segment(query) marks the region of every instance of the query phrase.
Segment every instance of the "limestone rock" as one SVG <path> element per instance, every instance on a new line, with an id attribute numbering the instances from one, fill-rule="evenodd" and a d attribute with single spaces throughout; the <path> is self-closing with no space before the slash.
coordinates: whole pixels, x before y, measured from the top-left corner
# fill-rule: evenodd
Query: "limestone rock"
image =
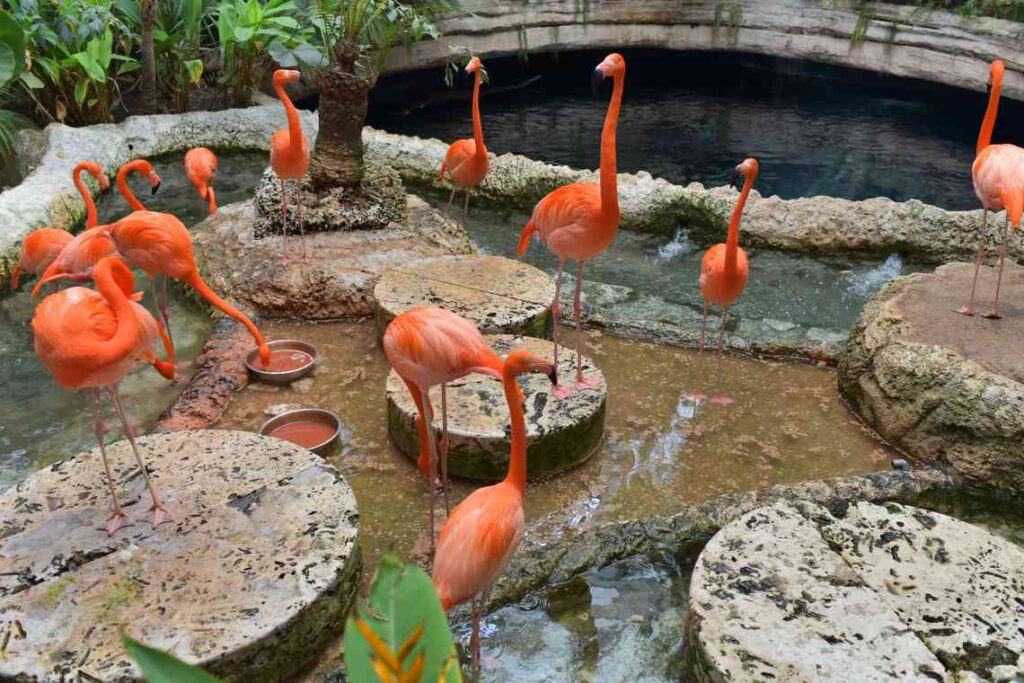
<path id="1" fill-rule="evenodd" d="M 1019 352 L 1019 340 L 1024 332 L 1024 269 L 1008 262 L 1002 288 L 1003 320 L 961 316 L 954 312 L 967 301 L 974 265 L 959 263 L 941 267 L 933 274 L 916 274 L 896 279 L 870 300 L 850 333 L 847 350 L 839 365 L 839 390 L 872 427 L 892 443 L 923 460 L 946 460 L 966 478 L 982 481 L 1003 489 L 1024 491 L 1024 363 Z M 976 304 L 978 312 L 990 310 L 995 284 L 994 271 L 985 267 L 980 274 Z"/>

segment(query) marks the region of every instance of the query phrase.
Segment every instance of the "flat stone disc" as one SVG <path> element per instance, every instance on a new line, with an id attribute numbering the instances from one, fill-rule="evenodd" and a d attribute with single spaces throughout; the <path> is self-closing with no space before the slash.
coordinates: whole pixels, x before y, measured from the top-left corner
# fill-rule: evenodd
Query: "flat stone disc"
<path id="1" fill-rule="evenodd" d="M 246 432 L 191 431 L 140 437 L 140 451 L 174 520 L 153 530 L 148 521 L 149 497 L 125 440 L 107 447 L 123 508 L 135 524 L 108 537 L 104 527 L 110 508 L 98 449 L 42 469 L 0 496 L 0 647 L 0 680 L 135 682 L 142 677 L 126 657 L 118 636 L 120 629 L 144 643 L 168 651 L 229 681 L 279 681 L 309 662 L 326 640 L 340 634 L 346 612 L 359 584 L 361 563 L 358 541 L 358 514 L 353 491 L 337 471 L 312 453 L 283 441 Z"/>
<path id="2" fill-rule="evenodd" d="M 482 333 L 503 333 L 548 338 L 551 332 L 550 306 L 554 296 L 554 280 L 539 269 L 521 262 L 498 256 L 452 256 L 435 258 L 389 270 L 383 274 L 374 289 L 376 322 L 381 335 L 394 317 L 415 306 L 424 305 L 440 306 L 458 314 L 476 324 Z"/>
<path id="3" fill-rule="evenodd" d="M 557 399 L 551 393 L 550 379 L 540 374 L 521 375 L 519 381 L 524 393 L 528 441 L 527 450 L 528 478 L 534 480 L 562 472 L 587 459 L 600 443 L 604 427 L 607 387 L 603 373 L 584 355 L 584 378 L 598 382 L 595 388 L 576 392 L 564 399 Z M 448 385 L 448 418 L 450 445 L 448 464 L 450 474 L 471 479 L 496 480 L 504 477 L 507 471 L 510 449 L 510 419 L 502 384 L 495 379 L 481 375 L 472 375 Z M 416 408 L 408 389 L 396 373 L 391 370 L 387 382 L 388 425 L 390 437 L 398 449 L 414 460 L 419 457 L 419 444 L 415 426 Z M 489 344 L 504 358 L 514 348 L 524 348 L 541 357 L 551 358 L 554 344 L 545 340 L 504 335 L 486 336 Z M 558 371 L 561 383 L 572 383 L 575 379 L 575 351 L 562 348 Z M 430 393 L 435 415 L 434 426 L 439 440 L 441 433 L 441 388 L 435 386 Z"/>
<path id="4" fill-rule="evenodd" d="M 706 546 L 697 561 L 690 588 L 688 638 L 702 680 L 755 681 L 882 681 L 1001 680 L 1008 669 L 1011 677 L 1024 650 L 1024 549 L 985 530 L 944 515 L 909 506 L 854 502 L 842 518 L 811 502 L 787 502 L 756 509 L 723 528 Z M 951 678 L 960 671 L 970 671 L 982 678 Z"/>

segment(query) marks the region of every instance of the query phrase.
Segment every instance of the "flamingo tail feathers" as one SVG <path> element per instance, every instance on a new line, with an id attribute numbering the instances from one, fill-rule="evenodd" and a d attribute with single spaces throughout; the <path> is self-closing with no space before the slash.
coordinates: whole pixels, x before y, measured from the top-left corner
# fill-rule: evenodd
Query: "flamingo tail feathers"
<path id="1" fill-rule="evenodd" d="M 537 229 L 533 220 L 531 219 L 524 228 L 521 234 L 517 249 L 517 257 L 522 258 L 528 249 L 530 240 Z"/>

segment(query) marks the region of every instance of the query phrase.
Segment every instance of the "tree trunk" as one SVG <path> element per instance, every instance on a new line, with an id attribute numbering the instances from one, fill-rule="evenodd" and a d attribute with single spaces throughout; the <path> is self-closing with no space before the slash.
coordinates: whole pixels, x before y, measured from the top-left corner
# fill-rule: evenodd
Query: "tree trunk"
<path id="1" fill-rule="evenodd" d="M 141 61 L 142 79 L 141 83 L 142 105 L 145 113 L 156 113 L 158 109 L 154 36 L 155 14 L 158 0 L 141 0 Z"/>
<path id="2" fill-rule="evenodd" d="M 352 72 L 361 70 L 338 63 L 333 63 L 318 73 L 318 83 L 320 87 L 319 114 L 319 127 L 310 168 L 311 179 L 316 190 L 320 191 L 340 187 L 350 188 L 359 186 L 363 176 L 363 149 L 361 135 L 368 107 L 368 93 L 374 81 L 372 76 Z"/>

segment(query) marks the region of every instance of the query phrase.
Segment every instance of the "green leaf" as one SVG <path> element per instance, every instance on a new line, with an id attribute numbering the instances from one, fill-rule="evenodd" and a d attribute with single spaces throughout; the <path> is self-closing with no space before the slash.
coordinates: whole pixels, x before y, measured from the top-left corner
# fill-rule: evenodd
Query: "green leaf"
<path id="1" fill-rule="evenodd" d="M 191 85 L 194 85 L 199 82 L 203 72 L 203 63 L 201 59 L 194 59 L 192 60 L 187 60 L 183 63 Z"/>
<path id="2" fill-rule="evenodd" d="M 29 89 L 41 89 L 45 87 L 44 83 L 36 76 L 30 72 L 24 72 L 21 76 L 22 81 Z"/>
<path id="3" fill-rule="evenodd" d="M 4 43 L 0 43 L 0 87 L 8 83 L 17 77 L 17 62 L 13 52 L 10 46 Z"/>
<path id="4" fill-rule="evenodd" d="M 86 79 L 79 79 L 74 90 L 74 97 L 77 104 L 80 105 L 84 102 L 87 92 L 89 81 Z"/>
<path id="5" fill-rule="evenodd" d="M 291 49 L 285 47 L 280 43 L 275 41 L 268 46 L 268 51 L 273 60 L 282 68 L 294 68 L 299 65 L 298 60 L 294 53 Z"/>
<path id="6" fill-rule="evenodd" d="M 72 55 L 72 59 L 81 65 L 90 79 L 100 82 L 106 82 L 106 75 L 104 71 L 91 55 L 86 52 L 79 52 Z"/>
<path id="7" fill-rule="evenodd" d="M 142 671 L 147 683 L 218 683 L 218 679 L 199 668 L 187 664 L 167 653 L 141 644 L 126 635 L 122 635 L 122 642 L 128 654 L 135 662 Z"/>
<path id="8" fill-rule="evenodd" d="M 16 19 L 9 13 L 5 11 L 0 11 L 0 43 L 5 49 L 0 51 L 0 88 L 19 76 L 26 68 L 25 56 L 26 45 L 24 31 Z"/>
<path id="9" fill-rule="evenodd" d="M 293 48 L 292 52 L 300 62 L 311 67 L 319 67 L 326 66 L 326 57 L 322 51 L 314 45 L 308 43 L 304 43 Z"/>
<path id="10" fill-rule="evenodd" d="M 269 19 L 270 22 L 286 28 L 299 29 L 299 24 L 294 18 L 286 16 L 274 17 Z"/>
<path id="11" fill-rule="evenodd" d="M 233 36 L 236 42 L 244 43 L 251 39 L 255 34 L 255 28 L 248 26 L 235 26 L 233 30 Z"/>
<path id="12" fill-rule="evenodd" d="M 370 610 L 361 604 L 357 608 L 359 617 L 395 654 L 421 624 L 425 631 L 407 659 L 408 663 L 420 652 L 425 656 L 422 681 L 434 681 L 443 680 L 447 683 L 461 683 L 463 679 L 456 658 L 456 651 L 444 612 L 429 576 L 419 568 L 410 564 L 404 565 L 391 554 L 381 559 L 370 592 Z M 344 633 L 344 659 L 349 681 L 378 681 L 372 666 L 373 650 L 350 615 Z"/>

